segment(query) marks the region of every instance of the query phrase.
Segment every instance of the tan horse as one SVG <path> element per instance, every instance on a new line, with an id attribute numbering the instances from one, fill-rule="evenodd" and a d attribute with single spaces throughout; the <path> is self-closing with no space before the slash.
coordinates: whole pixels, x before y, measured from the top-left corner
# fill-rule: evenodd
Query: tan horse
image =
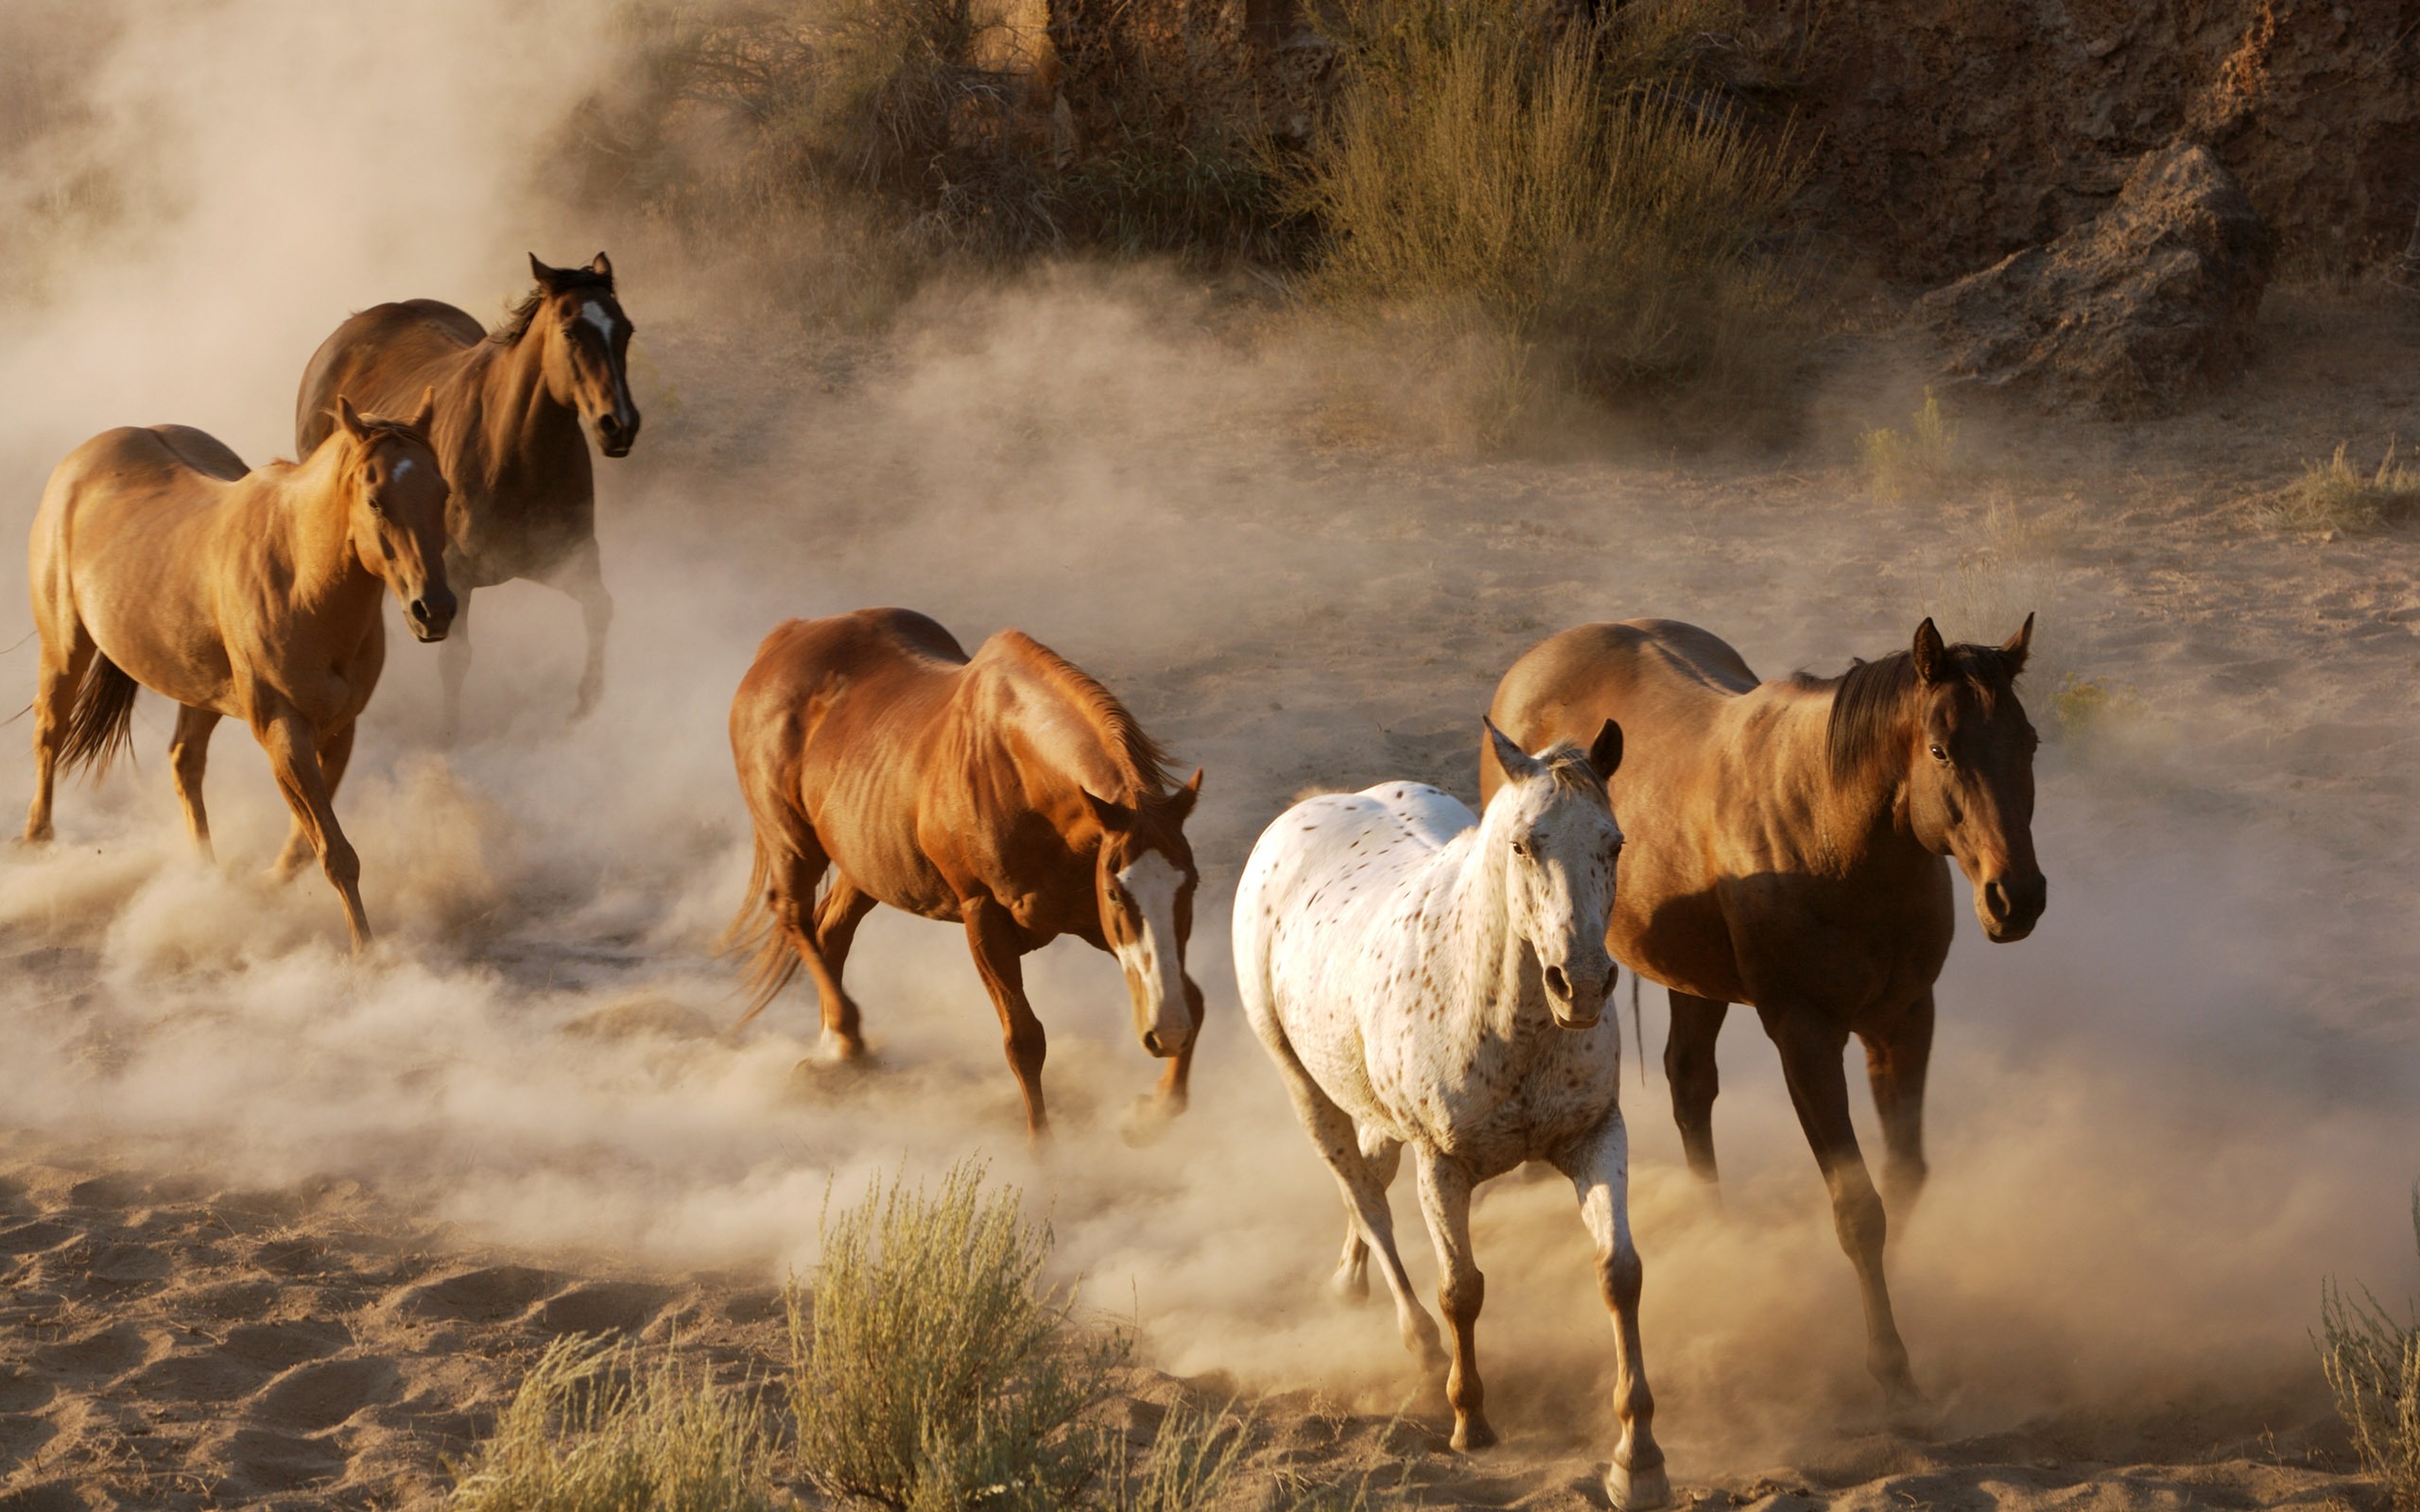
<path id="1" fill-rule="evenodd" d="M 351 317 L 320 345 L 302 380 L 296 418 L 298 455 L 307 455 L 327 436 L 331 400 L 340 392 L 372 408 L 401 409 L 433 386 L 438 408 L 429 433 L 454 493 L 447 522 L 446 574 L 459 597 L 460 618 L 440 655 L 446 736 L 458 730 L 461 690 L 470 662 L 469 613 L 472 591 L 523 577 L 545 583 L 574 597 L 583 610 L 588 648 L 573 718 L 587 715 L 601 695 L 613 600 L 603 586 L 595 525 L 593 468 L 580 428 L 585 416 L 608 458 L 627 455 L 641 424 L 628 384 L 625 356 L 633 327 L 615 298 L 611 264 L 601 251 L 586 268 L 555 268 L 529 258 L 537 286 L 493 335 L 462 309 L 429 299 L 382 304 Z"/>
<path id="2" fill-rule="evenodd" d="M 175 781 L 193 840 L 207 856 L 212 847 L 201 790 L 209 739 L 220 717 L 242 718 L 266 750 L 294 822 L 274 871 L 284 879 L 315 853 L 342 900 L 356 952 L 372 937 L 358 892 L 359 865 L 331 809 L 353 747 L 355 725 L 384 665 L 383 589 L 393 593 L 418 640 L 442 641 L 457 610 L 441 564 L 446 482 L 425 435 L 429 403 L 408 422 L 365 419 L 339 397 L 335 432 L 302 463 L 276 462 L 249 473 L 232 451 L 203 432 L 178 426 L 112 429 L 82 444 L 53 471 L 32 529 L 29 557 L 32 603 L 42 644 L 35 714 L 36 787 L 24 835 L 28 844 L 50 840 L 55 777 L 84 765 L 102 770 L 127 744 L 138 684 L 181 704 L 170 751 Z"/>
<path id="3" fill-rule="evenodd" d="M 1829 1187 L 1840 1241 L 1859 1276 L 1869 1334 L 1869 1367 L 1895 1402 L 1917 1400 L 1884 1279 L 1885 1208 L 1863 1161 L 1852 1125 L 1842 1060 L 1848 1036 L 1861 1040 L 1887 1151 L 1883 1188 L 1903 1218 L 1925 1182 L 1921 1107 L 1934 1023 L 1933 986 L 1953 937 L 1954 903 L 1946 856 L 1964 871 L 1987 938 L 2021 940 L 2045 910 L 2047 887 L 2031 841 L 2035 735 L 2012 684 L 2027 661 L 2031 616 L 2003 646 L 1946 645 L 1927 618 L 1908 651 L 1855 665 L 1843 677 L 1761 682 L 1731 647 L 1702 628 L 1661 619 L 1582 626 L 1546 640 L 1513 664 L 1497 690 L 1491 717 L 1524 748 L 1584 738 L 1609 717 L 1620 722 L 1628 754 L 1607 788 L 1627 837 L 1608 943 L 1616 959 L 1670 988 L 1671 1028 L 1664 1060 L 1690 1168 L 1707 1182 L 1717 1178 L 1710 1113 L 1718 1091 L 1715 1042 L 1730 1003 L 1752 1004 L 1780 1053 L 1792 1103 Z M 1481 747 L 1481 791 L 1492 794 L 1503 780 L 1493 751 Z"/>
<path id="4" fill-rule="evenodd" d="M 844 1061 L 863 1055 L 858 1008 L 840 985 L 854 932 L 876 902 L 963 927 L 979 974 L 996 1005 L 1032 1136 L 1047 1132 L 1041 1079 L 1046 1039 L 1023 988 L 1020 957 L 1066 934 L 1114 954 L 1123 968 L 1138 1036 L 1149 1054 L 1170 1059 L 1157 1092 L 1162 1111 L 1182 1110 L 1203 1000 L 1184 967 L 1198 872 L 1182 827 L 1200 792 L 1201 773 L 1170 792 L 1162 751 L 1099 683 L 1019 631 L 1002 630 L 970 658 L 940 624 L 904 609 L 873 609 L 820 620 L 786 622 L 764 640 L 732 706 L 731 737 L 741 788 L 753 822 L 755 853 L 750 893 L 728 937 L 755 946 L 752 1001 L 739 1025 L 754 1018 L 804 963 L 821 995 L 824 1055 Z"/>

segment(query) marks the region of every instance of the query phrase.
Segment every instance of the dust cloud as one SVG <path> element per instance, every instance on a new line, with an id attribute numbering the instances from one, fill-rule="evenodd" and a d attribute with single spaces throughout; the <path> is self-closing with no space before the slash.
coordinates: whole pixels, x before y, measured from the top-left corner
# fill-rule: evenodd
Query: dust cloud
<path id="1" fill-rule="evenodd" d="M 539 180 L 548 134 L 612 63 L 593 6 L 449 3 L 384 11 L 256 1 L 21 13 L 12 47 L 76 22 L 88 64 L 14 140 L 9 194 L 56 208 L 61 162 L 85 175 L 0 343 L 0 525 L 23 532 L 51 460 L 117 422 L 198 423 L 256 460 L 285 450 L 302 362 L 347 311 L 391 297 L 440 296 L 492 318 L 531 247 L 557 263 L 611 249 L 640 338 L 638 453 L 598 468 L 606 577 L 620 604 L 602 709 L 567 727 L 579 640 L 570 602 L 527 584 L 481 593 L 466 743 L 436 746 L 434 653 L 396 642 L 340 805 L 382 944 L 356 965 L 325 888 L 257 882 L 286 821 L 244 733 L 222 729 L 209 782 L 221 868 L 187 854 L 162 760 L 169 722 L 151 698 L 137 713 L 138 766 L 61 793 L 56 848 L 0 859 L 0 1105 L 47 1149 L 140 1165 L 197 1166 L 266 1185 L 350 1175 L 479 1242 L 775 1273 L 813 1263 L 819 1212 L 886 1170 L 931 1171 L 976 1151 L 1053 1216 L 1062 1265 L 1097 1305 L 1136 1317 L 1154 1363 L 1257 1388 L 1308 1386 L 1374 1411 L 1422 1400 L 1387 1320 L 1326 1297 L 1342 1211 L 1236 1009 L 1224 907 L 1251 838 L 1299 789 L 1414 775 L 1471 794 L 1477 720 L 1499 670 L 1538 635 L 1582 618 L 1669 612 L 1716 627 L 1767 674 L 1892 649 L 1951 583 L 1979 620 L 2003 616 L 1937 523 L 1709 465 L 1712 486 L 1661 457 L 1545 466 L 1314 444 L 1329 356 L 1230 318 L 1222 295 L 1169 273 L 1063 270 L 929 296 L 827 378 L 810 340 L 720 317 L 670 247 L 568 213 Z M 1892 1252 L 1903 1329 L 1950 1425 L 1984 1434 L 2051 1414 L 2124 1418 L 2185 1397 L 2308 1405 L 2308 1326 L 2326 1272 L 2396 1288 L 2408 1277 L 2414 1056 L 2392 955 L 2330 992 L 2343 900 L 2375 922 L 2409 900 L 2393 834 L 2360 854 L 2256 799 L 2190 763 L 2190 725 L 2145 748 L 2054 744 L 2043 758 L 2040 834 L 2052 907 L 2033 939 L 2003 950 L 1963 934 L 1945 976 L 1931 1113 L 1933 1185 Z M 992 1015 L 955 929 L 877 913 L 850 962 L 878 1063 L 864 1074 L 794 1074 L 814 1036 L 812 1000 L 794 990 L 735 1046 L 733 972 L 711 950 L 745 883 L 747 843 L 721 722 L 757 638 L 779 618 L 882 603 L 922 608 L 969 641 L 1013 623 L 1099 673 L 1208 784 L 1193 834 L 1207 871 L 1191 968 L 1211 1001 L 1191 1112 L 1161 1140 L 1129 1143 L 1123 1116 L 1158 1068 L 1133 1044 L 1111 964 L 1064 943 L 1028 966 L 1050 1042 L 1056 1147 L 1028 1151 Z M 1753 1012 L 1738 1009 L 1723 1046 L 1720 1207 L 1682 1176 L 1659 1070 L 1625 1067 L 1651 1368 L 1677 1471 L 1752 1469 L 1846 1424 L 1876 1422 L 1851 1276 Z M 1504 1428 L 1599 1438 L 1612 1367 L 1582 1232 L 1562 1186 L 1511 1177 L 1484 1194 L 1477 1244 L 1491 1283 L 1481 1348 Z M 2060 595 L 2044 636 L 2068 669 L 2122 658 L 2123 594 L 2047 556 L 1983 576 L 1986 590 Z M 1406 1256 L 1425 1291 L 1434 1269 L 1407 1202 Z M 27 791 L 22 738 L 0 760 L 0 793 Z M 30 693 L 31 646 L 0 662 Z"/>

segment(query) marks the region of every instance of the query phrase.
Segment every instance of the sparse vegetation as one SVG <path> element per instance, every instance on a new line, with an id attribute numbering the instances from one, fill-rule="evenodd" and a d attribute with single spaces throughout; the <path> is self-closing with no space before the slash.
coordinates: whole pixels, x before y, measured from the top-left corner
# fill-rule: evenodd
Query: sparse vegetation
<path id="1" fill-rule="evenodd" d="M 2138 720 L 2145 711 L 2141 699 L 2132 689 L 2116 686 L 2097 679 L 2081 677 L 2070 673 L 2049 700 L 2054 730 L 2064 739 L 2082 740 L 2106 733 L 2122 725 Z"/>
<path id="2" fill-rule="evenodd" d="M 462 1469 L 449 1505 L 466 1512 L 752 1512 L 796 1504 L 772 1479 L 773 1448 L 761 1404 L 751 1389 L 720 1386 L 689 1373 L 670 1351 L 654 1366 L 643 1366 L 631 1349 L 574 1335 L 555 1341 L 532 1366 L 475 1461 Z"/>
<path id="3" fill-rule="evenodd" d="M 2323 1289 L 2321 1334 L 2317 1341 L 2323 1369 L 2363 1465 L 2383 1480 L 2396 1506 L 2406 1512 L 2420 1508 L 2420 1319 L 2397 1322 L 2365 1287 L 2357 1298 L 2331 1281 Z M 2420 1189 L 2415 1189 L 2411 1205 L 2415 1245 L 2420 1245 Z"/>
<path id="4" fill-rule="evenodd" d="M 2266 512 L 2271 523 L 2282 528 L 2308 532 L 2360 533 L 2405 522 L 2420 507 L 2420 472 L 2399 461 L 2392 438 L 2376 472 L 2365 474 L 2349 460 L 2346 445 L 2340 443 L 2327 462 L 2308 464 L 2303 476 L 2278 497 Z"/>
<path id="5" fill-rule="evenodd" d="M 1960 469 L 1959 425 L 1945 414 L 1936 394 L 1929 387 L 1907 432 L 1886 427 L 1866 431 L 1858 440 L 1858 459 L 1874 497 L 1886 503 L 1932 492 Z"/>
<path id="6" fill-rule="evenodd" d="M 1499 408 L 1516 412 L 1536 390 L 1562 383 L 1597 397 L 1763 399 L 1791 374 L 1789 284 L 1762 251 L 1799 180 L 1796 157 L 1754 139 L 1714 77 L 1708 42 L 1737 23 L 1730 0 L 1652 0 L 1553 29 L 1524 9 L 1434 0 L 1342 5 L 1335 22 L 1343 73 L 1330 129 L 1308 150 L 1294 203 L 1319 229 L 1311 288 L 1340 304 L 1436 323 L 1457 342 L 1474 326 L 1503 344 Z"/>
<path id="7" fill-rule="evenodd" d="M 809 1293 L 791 1288 L 791 1405 L 806 1476 L 826 1493 L 909 1512 L 959 1512 L 979 1504 L 989 1512 L 1049 1512 L 1077 1503 L 1102 1468 L 1107 1447 L 1080 1418 L 1107 1396 L 1111 1372 L 1126 1357 L 1127 1340 L 1077 1327 L 1068 1296 L 1045 1289 L 1039 1276 L 1052 1245 L 1048 1228 L 1023 1217 L 1013 1190 L 984 1191 L 980 1165 L 960 1164 L 931 1194 L 897 1180 L 878 1185 L 856 1206 L 826 1221 L 821 1263 Z"/>

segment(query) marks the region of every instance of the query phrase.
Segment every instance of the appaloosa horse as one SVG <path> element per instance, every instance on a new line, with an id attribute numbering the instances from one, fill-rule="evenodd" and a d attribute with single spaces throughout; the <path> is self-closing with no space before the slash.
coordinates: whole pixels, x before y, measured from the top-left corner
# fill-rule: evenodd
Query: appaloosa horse
<path id="1" fill-rule="evenodd" d="M 1664 1062 L 1689 1165 L 1705 1181 L 1717 1179 L 1710 1117 L 1718 1088 L 1715 1044 L 1730 1003 L 1752 1004 L 1780 1053 L 1791 1100 L 1829 1188 L 1839 1237 L 1860 1280 L 1869 1337 L 1869 1368 L 1896 1403 L 1918 1400 L 1884 1280 L 1885 1207 L 1868 1174 L 1853 1128 L 1841 1057 L 1851 1033 L 1862 1041 L 1888 1156 L 1883 1185 L 1903 1219 L 1925 1180 L 1921 1107 L 1934 1024 L 1933 986 L 1953 936 L 1954 904 L 1946 856 L 1964 869 L 1988 939 L 2021 940 L 2045 910 L 2046 887 L 2031 837 L 2036 737 L 2013 685 L 2028 656 L 2031 616 L 2003 646 L 1946 645 L 1927 618 L 1910 648 L 1824 680 L 1802 675 L 1763 684 L 1730 646 L 1699 627 L 1662 619 L 1589 625 L 1549 638 L 1519 659 L 1498 686 L 1492 717 L 1525 745 L 1569 738 L 1613 717 L 1627 732 L 1629 758 L 1608 786 L 1614 809 L 1634 825 L 1607 940 L 1616 958 L 1670 989 L 1671 1025 Z M 1482 791 L 1504 781 L 1492 749 L 1482 749 Z"/>
<path id="2" fill-rule="evenodd" d="M 355 952 L 372 937 L 358 892 L 359 863 L 331 807 L 352 752 L 356 719 L 378 681 L 385 651 L 381 592 L 392 592 L 417 639 L 441 642 L 457 610 L 442 567 L 446 483 L 426 436 L 429 402 L 407 422 L 365 419 L 338 397 L 333 432 L 302 463 L 276 462 L 250 473 L 225 445 L 191 427 L 119 428 L 93 438 L 54 470 L 31 531 L 29 572 L 41 652 L 35 712 L 36 786 L 24 836 L 29 844 L 51 839 L 54 782 L 60 768 L 105 767 L 126 744 L 138 684 L 182 704 L 170 750 L 175 782 L 194 843 L 212 851 L 201 786 L 210 735 L 221 716 L 243 718 L 267 752 L 294 822 L 274 871 L 285 878 L 315 852 L 343 902 Z"/>
<path id="3" fill-rule="evenodd" d="M 1616 972 L 1604 942 L 1623 840 L 1602 786 L 1622 761 L 1623 733 L 1608 720 L 1586 753 L 1564 743 L 1532 757 L 1488 727 L 1500 768 L 1510 774 L 1479 816 L 1439 789 L 1406 782 L 1305 800 L 1283 815 L 1261 835 L 1243 874 L 1234 910 L 1234 954 L 1243 1006 L 1344 1195 L 1348 1228 L 1337 1282 L 1349 1296 L 1366 1295 L 1366 1259 L 1376 1251 L 1406 1343 L 1433 1368 L 1441 1353 L 1437 1327 L 1413 1297 L 1393 1237 L 1387 1195 L 1405 1144 L 1413 1149 L 1422 1208 L 1440 1261 L 1440 1304 L 1455 1334 L 1446 1384 L 1459 1449 L 1493 1444 L 1476 1363 L 1475 1328 L 1485 1290 L 1468 1232 L 1475 1186 L 1532 1159 L 1553 1163 L 1576 1187 L 1617 1340 L 1616 1409 L 1623 1428 L 1605 1483 L 1616 1507 L 1653 1507 L 1670 1500 L 1664 1457 L 1654 1438 L 1637 1320 L 1643 1273 L 1627 1224 L 1627 1135 L 1618 1105 L 1619 1023 L 1600 1016 Z"/>
<path id="4" fill-rule="evenodd" d="M 401 408 L 433 385 L 438 408 L 429 432 L 455 494 L 447 517 L 446 573 L 458 596 L 459 620 L 440 655 L 446 737 L 458 730 L 461 690 L 470 662 L 469 614 L 472 591 L 521 577 L 546 583 L 579 601 L 586 625 L 587 653 L 573 719 L 587 715 L 602 693 L 605 644 L 614 606 L 600 577 L 591 460 L 579 427 L 586 417 L 606 457 L 626 455 L 641 425 L 625 371 L 631 324 L 616 301 L 611 264 L 602 252 L 585 268 L 555 268 L 529 258 L 537 286 L 492 335 L 465 311 L 434 300 L 380 304 L 349 318 L 315 352 L 301 384 L 295 424 L 299 453 L 307 455 L 328 433 L 331 398 L 341 391 L 367 407 Z"/>
<path id="5" fill-rule="evenodd" d="M 730 739 L 755 836 L 750 894 L 727 937 L 754 944 L 753 998 L 738 1024 L 755 1018 L 804 963 L 821 995 L 823 1054 L 844 1061 L 863 1055 L 858 1008 L 840 987 L 847 953 L 859 921 L 878 902 L 927 919 L 961 923 L 978 971 L 996 1005 L 1033 1137 L 1047 1131 L 1041 1078 L 1046 1039 L 1022 987 L 1021 956 L 1066 934 L 1114 954 L 1123 968 L 1137 1033 L 1147 1052 L 1170 1060 L 1158 1091 L 1161 1110 L 1182 1109 L 1203 999 L 1184 967 L 1198 872 L 1182 827 L 1199 794 L 1201 773 L 1170 791 L 1162 751 L 1100 683 L 1017 630 L 1000 631 L 969 657 L 940 624 L 908 610 L 879 609 L 779 626 L 763 643 L 733 702 Z"/>

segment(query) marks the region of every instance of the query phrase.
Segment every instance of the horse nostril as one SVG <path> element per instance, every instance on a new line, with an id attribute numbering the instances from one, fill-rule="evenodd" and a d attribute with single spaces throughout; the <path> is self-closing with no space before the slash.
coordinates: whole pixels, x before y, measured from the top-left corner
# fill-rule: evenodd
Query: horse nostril
<path id="1" fill-rule="evenodd" d="M 1546 969 L 1545 976 L 1547 985 L 1551 992 L 1558 997 L 1568 998 L 1572 995 L 1568 977 L 1561 966 L 1550 966 Z"/>
<path id="2" fill-rule="evenodd" d="M 1160 1056 L 1164 1054 L 1163 1044 L 1157 1031 L 1146 1031 L 1143 1037 L 1143 1043 L 1147 1052 L 1154 1056 Z"/>
<path id="3" fill-rule="evenodd" d="M 2004 919 L 2009 917 L 2011 910 L 2011 902 L 2008 888 L 2002 881 L 1996 879 L 1986 883 L 1984 889 L 1985 903 L 1994 919 Z"/>

